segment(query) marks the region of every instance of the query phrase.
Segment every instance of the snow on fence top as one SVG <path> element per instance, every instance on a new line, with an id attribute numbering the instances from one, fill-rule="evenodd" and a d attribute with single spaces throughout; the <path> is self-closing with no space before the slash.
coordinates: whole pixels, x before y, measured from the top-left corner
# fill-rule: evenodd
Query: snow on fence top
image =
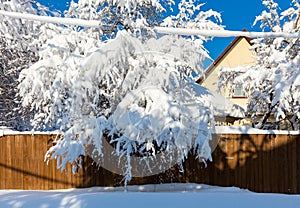
<path id="1" fill-rule="evenodd" d="M 275 32 L 244 32 L 240 31 L 218 30 L 207 30 L 191 29 L 181 28 L 159 27 L 154 27 L 154 29 L 157 33 L 166 34 L 171 34 L 186 35 L 190 36 L 193 35 L 197 36 L 216 37 L 230 37 L 243 36 L 251 38 L 259 38 L 257 37 L 266 38 L 274 38 L 278 37 L 293 38 L 300 38 L 300 33 Z M 75 25 L 85 27 L 100 27 L 99 21 L 93 20 L 87 20 L 72 18 L 58 17 L 42 16 L 15 12 L 11 12 L 0 10 L 0 15 L 8 16 L 14 18 L 18 18 L 36 21 L 69 25 Z"/>
<path id="2" fill-rule="evenodd" d="M 266 130 L 256 129 L 249 126 L 216 126 L 216 134 L 238 134 L 236 135 L 243 134 L 256 134 L 263 135 L 261 134 L 270 135 L 300 135 L 300 131 L 277 130 Z M 7 135 L 56 135 L 61 133 L 58 131 L 48 131 L 44 132 L 36 131 L 17 131 L 10 129 L 6 127 L 0 127 L 0 137 Z"/>
<path id="3" fill-rule="evenodd" d="M 57 135 L 61 133 L 58 131 L 47 131 L 43 132 L 39 131 L 18 131 L 11 129 L 8 127 L 4 126 L 0 126 L 0 137 L 7 135 Z"/>
<path id="4" fill-rule="evenodd" d="M 270 135 L 300 135 L 300 131 L 296 131 L 280 130 L 265 130 L 253 128 L 249 126 L 216 126 L 216 132 L 214 133 L 221 134 L 256 134 L 263 135 L 261 134 Z"/>

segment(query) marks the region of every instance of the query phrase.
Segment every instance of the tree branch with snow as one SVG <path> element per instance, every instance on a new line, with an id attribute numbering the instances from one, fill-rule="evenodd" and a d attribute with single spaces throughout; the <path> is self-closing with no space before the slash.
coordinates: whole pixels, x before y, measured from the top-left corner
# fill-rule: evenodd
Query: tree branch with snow
<path id="1" fill-rule="evenodd" d="M 118 173 L 125 175 L 125 185 L 133 176 L 138 176 L 133 167 L 134 160 L 138 160 L 141 167 L 144 175 L 155 174 L 154 167 L 159 171 L 163 171 L 163 164 L 174 164 L 183 162 L 189 152 L 193 150 L 197 158 L 205 160 L 210 159 L 211 150 L 209 144 L 214 126 L 214 120 L 211 105 L 207 105 L 197 94 L 197 88 L 194 84 L 193 72 L 198 74 L 203 72 L 201 65 L 203 61 L 208 55 L 202 44 L 207 38 L 191 38 L 186 36 L 172 35 L 160 35 L 158 38 L 152 26 L 160 25 L 162 13 L 167 9 L 162 1 L 92 1 L 79 0 L 77 4 L 73 2 L 65 13 L 66 17 L 100 21 L 100 28 L 91 28 L 69 27 L 49 23 L 41 27 L 39 39 L 42 44 L 38 49 L 39 60 L 35 63 L 21 72 L 19 88 L 23 106 L 36 110 L 32 124 L 38 129 L 59 129 L 62 135 L 57 140 L 55 144 L 46 154 L 45 159 L 57 159 L 58 167 L 64 170 L 67 163 L 71 163 L 75 168 L 81 165 L 81 155 L 89 155 L 96 158 L 117 156 L 120 161 L 125 160 L 124 164 L 116 160 L 116 164 L 123 164 Z M 195 1 L 182 1 L 181 8 L 184 3 L 189 11 L 195 11 L 196 19 L 172 19 L 182 25 L 185 21 L 191 29 L 193 23 L 197 24 L 196 28 L 219 29 L 224 28 L 211 20 L 210 17 L 219 16 L 216 12 L 210 11 L 198 14 L 198 8 L 190 7 Z M 116 147 L 107 155 L 105 147 Z"/>

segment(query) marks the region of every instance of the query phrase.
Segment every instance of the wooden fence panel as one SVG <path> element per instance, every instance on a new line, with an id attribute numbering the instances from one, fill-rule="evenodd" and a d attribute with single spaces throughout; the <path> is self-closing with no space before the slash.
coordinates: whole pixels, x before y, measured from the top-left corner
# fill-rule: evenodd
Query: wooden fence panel
<path id="1" fill-rule="evenodd" d="M 5 137 L 1 137 L 3 138 L 0 138 L 0 171 L 1 169 L 0 174 L 0 189 L 4 189 L 6 188 L 5 183 L 5 169 L 6 149 L 5 151 L 6 144 Z"/>
<path id="2" fill-rule="evenodd" d="M 226 135 L 219 135 L 221 138 L 217 147 L 213 153 L 213 162 L 207 162 L 207 167 L 198 160 L 195 160 L 193 154 L 188 158 L 184 164 L 185 172 L 181 173 L 176 166 L 170 170 L 157 175 L 141 178 L 134 178 L 129 184 L 135 184 L 177 182 L 192 182 L 223 186 L 234 186 L 248 189 L 259 192 L 300 193 L 300 183 L 299 179 L 300 171 L 300 135 L 235 135 L 230 134 Z M 5 135 L 0 138 L 0 189 L 38 189 L 43 190 L 98 186 L 121 186 L 123 177 L 96 166 L 90 158 L 84 158 L 84 166 L 74 175 L 71 169 L 71 165 L 68 165 L 65 172 L 56 169 L 56 160 L 50 161 L 48 165 L 44 162 L 44 155 L 51 146 L 55 136 L 51 135 Z"/>

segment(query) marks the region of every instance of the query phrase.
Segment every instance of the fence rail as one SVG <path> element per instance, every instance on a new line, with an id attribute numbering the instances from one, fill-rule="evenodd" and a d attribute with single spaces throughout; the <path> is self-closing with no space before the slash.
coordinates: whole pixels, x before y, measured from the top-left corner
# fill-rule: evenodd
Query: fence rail
<path id="1" fill-rule="evenodd" d="M 141 178 L 133 178 L 131 184 L 161 183 L 178 182 L 192 182 L 223 186 L 235 186 L 259 192 L 295 193 L 300 194 L 300 135 L 289 135 L 235 134 L 217 135 L 221 137 L 217 147 L 213 154 L 213 162 L 208 162 L 207 167 L 202 163 L 197 160 L 191 155 L 184 164 L 184 172 L 179 172 L 177 167 L 158 175 Z M 44 162 L 44 155 L 47 150 L 52 144 L 54 135 L 26 135 L 7 135 L 0 137 L 0 189 L 20 189 L 43 190 L 98 186 L 118 186 L 122 185 L 122 176 L 112 173 L 93 164 L 91 158 L 85 157 L 83 167 L 74 176 L 69 165 L 64 173 L 56 169 L 56 161 L 50 161 L 48 165 Z"/>

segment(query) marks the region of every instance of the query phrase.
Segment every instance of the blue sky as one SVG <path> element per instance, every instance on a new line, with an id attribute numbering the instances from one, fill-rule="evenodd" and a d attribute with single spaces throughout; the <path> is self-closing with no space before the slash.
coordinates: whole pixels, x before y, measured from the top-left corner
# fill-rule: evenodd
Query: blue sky
<path id="1" fill-rule="evenodd" d="M 222 23 L 226 26 L 225 29 L 230 30 L 235 30 L 240 31 L 244 29 L 248 31 L 261 31 L 258 25 L 252 26 L 256 16 L 258 16 L 263 10 L 267 9 L 262 5 L 261 0 L 206 0 L 206 4 L 204 9 L 212 9 L 220 13 L 223 21 Z M 230 43 L 234 38 L 214 38 L 214 40 L 210 41 L 205 44 L 206 47 L 209 51 L 212 58 L 215 60 Z M 290 6 L 291 0 L 275 0 L 279 5 L 282 10 L 286 9 Z"/>
<path id="2" fill-rule="evenodd" d="M 223 20 L 223 25 L 226 25 L 225 29 L 241 31 L 241 30 L 246 29 L 249 31 L 261 31 L 258 25 L 253 27 L 252 25 L 254 21 L 256 16 L 260 14 L 265 9 L 260 0 L 201 0 L 201 2 L 206 2 L 206 5 L 202 8 L 205 10 L 212 9 L 216 11 L 220 12 Z M 209 42 L 205 43 L 205 47 L 209 50 L 210 54 L 213 59 L 216 59 L 233 39 L 234 38 L 214 38 L 214 40 Z M 67 8 L 68 3 L 71 0 L 37 0 L 47 6 L 49 6 L 53 9 L 63 10 Z M 284 10 L 288 8 L 292 0 L 274 0 L 278 3 L 282 10 Z"/>

